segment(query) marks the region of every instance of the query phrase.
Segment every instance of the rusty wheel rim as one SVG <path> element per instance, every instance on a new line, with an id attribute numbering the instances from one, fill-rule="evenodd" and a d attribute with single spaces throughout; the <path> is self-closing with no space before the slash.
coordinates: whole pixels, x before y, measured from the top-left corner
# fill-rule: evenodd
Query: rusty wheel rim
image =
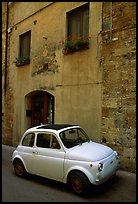
<path id="1" fill-rule="evenodd" d="M 15 173 L 20 176 L 23 175 L 24 171 L 23 167 L 20 163 L 16 163 L 18 164 L 15 164 Z"/>
<path id="2" fill-rule="evenodd" d="M 83 189 L 83 185 L 81 180 L 78 176 L 74 175 L 76 176 L 72 176 L 71 180 L 71 184 L 73 189 L 76 193 L 82 193 Z"/>

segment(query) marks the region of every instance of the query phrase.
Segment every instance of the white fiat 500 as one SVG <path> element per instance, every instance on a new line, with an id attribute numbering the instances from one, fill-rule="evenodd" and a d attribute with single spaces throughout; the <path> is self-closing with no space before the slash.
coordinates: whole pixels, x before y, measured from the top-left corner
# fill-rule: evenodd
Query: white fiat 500
<path id="1" fill-rule="evenodd" d="M 70 184 L 72 188 L 76 193 L 80 195 L 84 195 L 89 192 L 92 185 L 98 185 L 105 182 L 115 174 L 119 167 L 119 158 L 118 153 L 105 145 L 94 142 L 89 138 L 81 127 L 77 125 L 57 124 L 48 124 L 31 128 L 26 131 L 23 135 L 19 144 L 16 149 L 13 153 L 12 158 L 12 163 L 14 167 L 15 174 L 19 176 L 23 176 L 27 173 L 37 175 L 65 183 Z"/>

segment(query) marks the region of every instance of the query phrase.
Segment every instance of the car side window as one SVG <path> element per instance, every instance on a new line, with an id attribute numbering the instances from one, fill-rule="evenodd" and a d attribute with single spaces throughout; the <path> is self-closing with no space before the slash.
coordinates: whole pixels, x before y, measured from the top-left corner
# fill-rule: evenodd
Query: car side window
<path id="1" fill-rule="evenodd" d="M 50 148 L 55 149 L 60 149 L 60 145 L 57 139 L 54 135 L 51 135 L 50 138 Z"/>
<path id="2" fill-rule="evenodd" d="M 22 142 L 22 145 L 25 146 L 33 147 L 34 143 L 35 134 L 34 133 L 31 133 L 27 134 L 24 138 Z"/>
<path id="3" fill-rule="evenodd" d="M 48 148 L 56 149 L 60 149 L 60 146 L 55 136 L 51 134 L 41 133 L 40 132 L 37 136 L 37 140 L 36 143 L 37 147 Z"/>

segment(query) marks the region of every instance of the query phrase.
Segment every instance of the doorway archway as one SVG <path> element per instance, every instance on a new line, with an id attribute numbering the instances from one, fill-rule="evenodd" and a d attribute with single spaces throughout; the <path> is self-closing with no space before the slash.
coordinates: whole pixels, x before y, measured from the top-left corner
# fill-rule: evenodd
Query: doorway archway
<path id="1" fill-rule="evenodd" d="M 29 124 L 31 125 L 27 124 L 32 127 L 35 126 L 42 124 L 50 123 L 54 123 L 54 96 L 51 94 L 47 92 L 43 91 L 36 91 L 29 93 L 27 96 L 27 104 L 29 104 L 29 109 L 26 110 L 26 116 L 30 118 L 27 123 L 31 123 Z"/>

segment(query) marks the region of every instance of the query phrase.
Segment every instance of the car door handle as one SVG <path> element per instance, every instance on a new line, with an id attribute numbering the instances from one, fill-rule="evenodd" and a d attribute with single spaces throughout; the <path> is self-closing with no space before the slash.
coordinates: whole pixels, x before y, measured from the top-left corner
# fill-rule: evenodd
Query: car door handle
<path id="1" fill-rule="evenodd" d="M 33 151 L 33 154 L 38 154 L 38 152 L 37 151 Z"/>

